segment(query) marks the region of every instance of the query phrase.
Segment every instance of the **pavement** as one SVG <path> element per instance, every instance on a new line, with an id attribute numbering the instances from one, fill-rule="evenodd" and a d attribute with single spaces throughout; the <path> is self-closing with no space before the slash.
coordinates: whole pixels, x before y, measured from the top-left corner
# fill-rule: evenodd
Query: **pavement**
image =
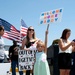
<path id="1" fill-rule="evenodd" d="M 0 63 L 0 75 L 12 75 L 11 70 L 10 72 L 11 68 L 10 69 L 11 65 L 10 63 Z M 18 69 L 16 69 L 16 75 L 19 75 Z M 23 75 L 27 75 L 25 73 L 25 71 Z M 31 75 L 32 75 L 32 74 L 31 73 Z"/>
<path id="2" fill-rule="evenodd" d="M 12 75 L 12 73 L 10 72 L 5 75 Z M 16 75 L 19 75 L 19 72 L 16 72 Z M 24 72 L 23 75 L 26 75 Z M 31 73 L 30 75 L 32 75 Z"/>
<path id="3" fill-rule="evenodd" d="M 12 73 L 10 66 L 11 68 L 11 63 L 0 63 L 0 75 L 12 75 L 12 74 L 11 71 Z M 18 69 L 16 67 L 16 75 L 19 75 Z M 51 73 L 53 73 L 53 66 L 52 69 L 50 67 Z M 26 75 L 24 70 L 23 75 Z M 32 75 L 31 73 L 30 75 Z M 52 75 L 54 74 L 50 74 Z M 32 74 L 32 71 L 31 72 Z"/>

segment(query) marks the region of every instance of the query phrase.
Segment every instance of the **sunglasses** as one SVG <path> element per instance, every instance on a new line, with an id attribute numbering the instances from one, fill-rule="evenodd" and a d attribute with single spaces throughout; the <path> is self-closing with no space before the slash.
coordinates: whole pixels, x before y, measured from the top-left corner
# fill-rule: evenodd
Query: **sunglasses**
<path id="1" fill-rule="evenodd" d="M 34 29 L 28 29 L 28 31 L 34 31 Z"/>

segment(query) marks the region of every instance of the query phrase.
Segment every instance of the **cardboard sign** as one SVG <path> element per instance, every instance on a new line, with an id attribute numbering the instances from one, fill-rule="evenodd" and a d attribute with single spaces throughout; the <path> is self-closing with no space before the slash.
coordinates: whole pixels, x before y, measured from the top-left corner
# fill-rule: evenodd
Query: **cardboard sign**
<path id="1" fill-rule="evenodd" d="M 40 22 L 38 23 L 43 24 L 48 24 L 56 22 L 60 22 L 61 21 L 62 13 L 62 9 L 57 9 L 49 11 L 45 12 L 42 12 L 40 16 Z"/>
<path id="2" fill-rule="evenodd" d="M 34 50 L 35 51 L 31 50 L 33 51 L 20 50 L 19 49 L 18 55 L 19 53 L 19 59 L 18 57 L 19 61 L 18 59 L 19 65 L 19 71 L 28 70 L 32 70 L 33 69 L 34 61 L 34 55 L 36 51 Z"/>

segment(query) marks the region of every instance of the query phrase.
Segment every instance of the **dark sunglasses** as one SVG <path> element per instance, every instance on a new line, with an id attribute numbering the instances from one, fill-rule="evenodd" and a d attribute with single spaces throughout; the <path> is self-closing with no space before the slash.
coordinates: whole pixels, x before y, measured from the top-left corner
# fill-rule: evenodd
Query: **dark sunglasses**
<path id="1" fill-rule="evenodd" d="M 34 29 L 28 29 L 28 31 L 34 31 Z"/>

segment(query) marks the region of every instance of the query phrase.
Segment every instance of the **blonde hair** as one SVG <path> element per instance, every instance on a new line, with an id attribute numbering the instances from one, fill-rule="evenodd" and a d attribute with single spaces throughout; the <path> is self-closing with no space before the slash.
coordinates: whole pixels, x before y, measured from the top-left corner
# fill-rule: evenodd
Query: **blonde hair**
<path id="1" fill-rule="evenodd" d="M 45 43 L 42 41 L 40 39 L 37 43 L 37 48 L 40 46 L 45 47 Z"/>

